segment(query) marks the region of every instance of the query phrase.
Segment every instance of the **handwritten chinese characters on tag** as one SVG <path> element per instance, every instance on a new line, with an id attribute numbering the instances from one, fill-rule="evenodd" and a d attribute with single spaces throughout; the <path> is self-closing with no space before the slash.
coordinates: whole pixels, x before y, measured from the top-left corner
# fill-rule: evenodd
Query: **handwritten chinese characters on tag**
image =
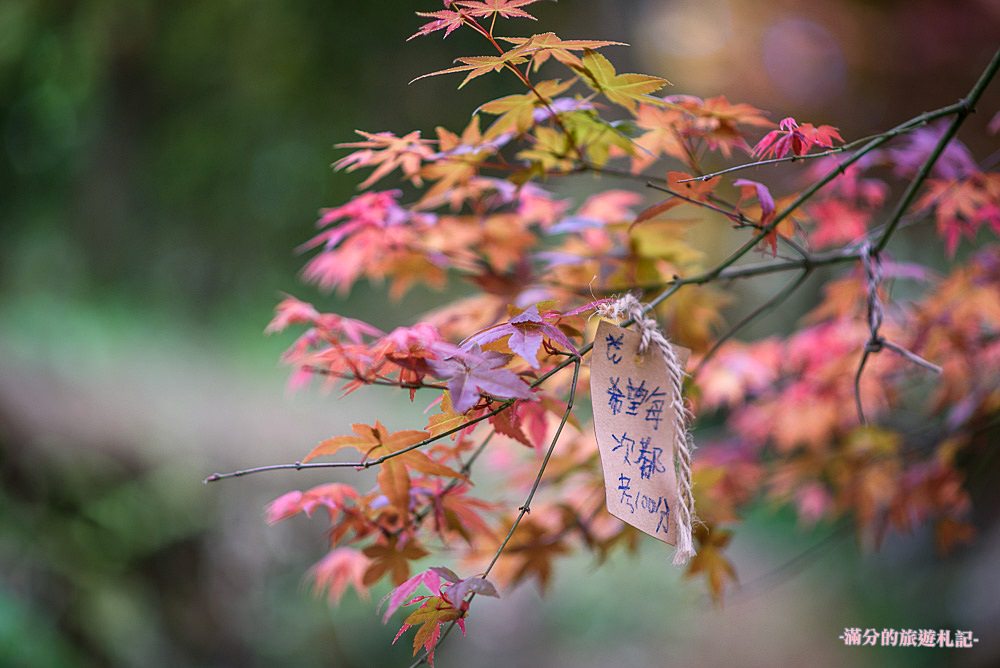
<path id="1" fill-rule="evenodd" d="M 663 357 L 654 346 L 639 356 L 640 334 L 602 320 L 596 335 L 591 366 L 591 392 L 595 427 L 604 473 L 608 510 L 612 515 L 669 544 L 675 544 L 676 529 L 672 511 L 677 501 L 677 486 L 673 452 L 674 426 L 669 390 L 669 377 Z M 674 347 L 681 365 L 685 364 L 691 351 Z"/>

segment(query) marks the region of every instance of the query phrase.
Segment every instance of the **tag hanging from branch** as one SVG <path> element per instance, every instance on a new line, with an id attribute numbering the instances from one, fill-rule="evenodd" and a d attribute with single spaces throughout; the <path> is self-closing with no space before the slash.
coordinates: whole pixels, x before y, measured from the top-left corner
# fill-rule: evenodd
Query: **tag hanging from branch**
<path id="1" fill-rule="evenodd" d="M 661 332 L 655 319 L 646 317 L 644 308 L 634 296 L 626 295 L 616 301 L 602 305 L 598 310 L 599 315 L 619 323 L 628 318 L 633 320 L 638 331 L 627 330 L 604 319 L 599 325 L 594 342 L 591 366 L 591 393 L 595 428 L 604 474 L 608 510 L 614 516 L 658 539 L 677 547 L 673 564 L 682 565 L 695 555 L 692 537 L 694 503 L 691 485 L 691 454 L 694 447 L 689 428 L 690 415 L 682 395 L 684 368 L 691 351 L 671 344 Z"/>

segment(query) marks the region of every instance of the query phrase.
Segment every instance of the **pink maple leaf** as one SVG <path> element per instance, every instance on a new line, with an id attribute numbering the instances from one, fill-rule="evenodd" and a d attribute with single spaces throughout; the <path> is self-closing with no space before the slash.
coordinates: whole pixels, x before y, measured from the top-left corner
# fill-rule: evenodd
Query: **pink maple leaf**
<path id="1" fill-rule="evenodd" d="M 532 20 L 537 20 L 534 16 L 519 8 L 536 2 L 539 0 L 466 0 L 453 3 L 466 8 L 471 16 L 480 17 L 486 17 L 496 14 L 504 18 L 526 18 Z"/>
<path id="2" fill-rule="evenodd" d="M 765 226 L 773 219 L 776 211 L 775 203 L 771 194 L 767 186 L 761 183 L 752 180 L 744 179 L 737 179 L 732 184 L 741 188 L 741 192 L 740 201 L 756 196 L 761 208 L 760 226 Z"/>
<path id="3" fill-rule="evenodd" d="M 565 349 L 577 353 L 576 349 L 566 335 L 556 326 L 547 321 L 539 312 L 537 305 L 533 305 L 507 322 L 494 326 L 476 334 L 466 340 L 465 345 L 477 344 L 482 345 L 509 336 L 507 344 L 510 349 L 536 369 L 540 366 L 537 358 L 544 336 Z"/>
<path id="4" fill-rule="evenodd" d="M 273 524 L 293 516 L 299 513 L 305 513 L 309 518 L 318 507 L 326 507 L 332 517 L 335 511 L 344 506 L 347 500 L 358 498 L 358 493 L 352 486 L 341 483 L 330 483 L 315 487 L 305 492 L 297 491 L 291 491 L 279 497 L 269 504 L 266 510 L 266 516 L 268 524 Z"/>
<path id="5" fill-rule="evenodd" d="M 509 362 L 511 356 L 493 351 L 484 351 L 476 343 L 466 350 L 447 344 L 439 344 L 436 349 L 443 358 L 438 360 L 428 360 L 429 367 L 437 377 L 447 381 L 453 407 L 456 412 L 463 413 L 469 410 L 478 402 L 480 395 L 484 393 L 494 397 L 503 398 L 529 399 L 533 396 L 530 388 L 515 372 L 501 368 Z"/>
<path id="6" fill-rule="evenodd" d="M 790 155 L 798 156 L 805 155 L 814 146 L 832 149 L 834 140 L 842 142 L 843 140 L 836 127 L 827 125 L 815 126 L 811 123 L 799 124 L 793 117 L 788 117 L 779 122 L 779 129 L 770 132 L 763 137 L 753 149 L 753 154 L 760 158 L 766 158 L 770 157 L 781 158 Z"/>
<path id="7" fill-rule="evenodd" d="M 312 568 L 311 573 L 317 593 L 326 589 L 329 597 L 336 603 L 340 600 L 349 585 L 353 585 L 359 596 L 364 599 L 368 599 L 368 588 L 364 583 L 364 575 L 369 566 L 369 559 L 360 551 L 352 548 L 342 547 L 333 550 Z"/>
<path id="8" fill-rule="evenodd" d="M 383 623 L 387 623 L 394 612 L 407 603 L 419 586 L 423 585 L 432 592 L 437 592 L 440 587 L 441 576 L 437 568 L 430 568 L 411 577 L 388 593 L 379 604 L 379 608 L 386 604 L 386 610 L 383 616 Z"/>

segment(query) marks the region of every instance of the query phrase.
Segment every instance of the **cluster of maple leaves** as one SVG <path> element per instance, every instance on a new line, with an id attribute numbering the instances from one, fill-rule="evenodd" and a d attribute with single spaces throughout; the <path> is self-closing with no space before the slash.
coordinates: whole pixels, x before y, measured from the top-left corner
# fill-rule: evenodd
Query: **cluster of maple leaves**
<path id="1" fill-rule="evenodd" d="M 418 626 L 413 647 L 431 661 L 444 629 L 464 625 L 471 599 L 533 578 L 544 588 L 559 558 L 585 548 L 603 559 L 618 548 L 635 549 L 639 534 L 603 511 L 604 487 L 593 432 L 566 404 L 575 391 L 587 392 L 586 344 L 596 324 L 588 317 L 602 298 L 631 289 L 651 298 L 677 279 L 705 272 L 705 255 L 684 238 L 690 225 L 726 222 L 760 236 L 759 253 L 777 263 L 779 251 L 855 250 L 879 228 L 893 177 L 912 178 L 941 136 L 937 126 L 915 129 L 888 148 L 869 152 L 775 225 L 776 213 L 797 199 L 795 191 L 775 198 L 766 184 L 743 178 L 705 177 L 704 162 L 743 153 L 756 162 L 809 157 L 804 184 L 835 168 L 841 138 L 836 128 L 784 119 L 777 125 L 754 106 L 685 95 L 653 96 L 669 83 L 655 76 L 619 72 L 599 50 L 620 45 L 611 41 L 563 39 L 551 32 L 503 38 L 495 31 L 497 19 L 534 19 L 525 9 L 536 0 L 446 1 L 412 37 L 470 29 L 482 36 L 490 55 L 457 58 L 458 65 L 426 75 L 464 74 L 460 86 L 489 73 L 507 76 L 521 91 L 481 105 L 467 127 L 457 133 L 438 127 L 432 139 L 419 133 L 364 132 L 335 167 L 344 171 L 368 170 L 360 196 L 321 213 L 304 277 L 323 288 L 347 292 L 357 280 L 390 281 L 389 294 L 400 299 L 416 283 L 436 288 L 461 280 L 476 291 L 392 332 L 287 297 L 267 330 L 306 328 L 285 355 L 297 387 L 317 378 L 350 392 L 371 384 L 397 386 L 430 405 L 430 418 L 422 430 L 392 431 L 379 421 L 331 438 L 309 451 L 302 463 L 354 450 L 356 468 L 377 468 L 376 486 L 366 491 L 338 482 L 283 495 L 268 507 L 269 522 L 324 511 L 332 550 L 314 568 L 315 584 L 338 600 L 350 585 L 362 595 L 384 578 L 392 583 L 384 619 L 403 606 L 414 606 L 399 632 Z M 921 266 L 885 259 L 884 280 L 912 282 L 919 297 L 909 303 L 887 302 L 882 334 L 943 367 L 940 377 L 927 376 L 896 355 L 876 355 L 855 388 L 855 371 L 870 331 L 865 317 L 867 278 L 858 262 L 824 286 L 823 298 L 791 335 L 745 343 L 721 337 L 726 294 L 708 280 L 684 286 L 657 308 L 672 339 L 694 350 L 689 394 L 699 418 L 721 418 L 726 434 L 703 444 L 694 460 L 698 550 L 687 573 L 704 575 L 715 598 L 736 575 L 724 552 L 744 505 L 762 496 L 793 504 L 804 524 L 851 516 L 860 531 L 880 540 L 890 526 L 903 531 L 933 520 L 942 548 L 970 539 L 969 502 L 958 463 L 963 452 L 982 447 L 982 428 L 1000 409 L 1000 245 L 987 244 L 944 278 Z M 982 170 L 962 143 L 951 142 L 922 190 L 912 225 L 932 214 L 949 258 L 984 227 L 1000 233 L 1000 173 Z M 605 188 L 577 205 L 544 187 L 559 178 L 586 173 L 652 182 L 666 197 L 648 207 L 634 190 Z M 515 517 L 518 499 L 478 497 L 469 478 L 481 454 L 509 490 L 539 488 L 539 498 Z M 444 550 L 464 578 L 444 567 L 414 569 L 413 563 Z M 856 392 L 873 421 L 865 426 L 851 408 Z M 922 416 L 918 423 L 897 418 L 901 411 Z M 570 428 L 557 444 L 552 440 L 566 422 Z M 375 189 L 392 177 L 395 188 Z"/>

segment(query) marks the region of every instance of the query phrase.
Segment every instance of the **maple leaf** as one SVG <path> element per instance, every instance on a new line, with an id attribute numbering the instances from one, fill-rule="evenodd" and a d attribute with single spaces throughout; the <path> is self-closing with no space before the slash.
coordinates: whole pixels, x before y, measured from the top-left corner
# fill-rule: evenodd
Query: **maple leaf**
<path id="1" fill-rule="evenodd" d="M 326 507 L 332 519 L 336 510 L 344 506 L 346 500 L 358 498 L 358 492 L 349 485 L 338 483 L 330 483 L 315 487 L 305 492 L 297 491 L 291 491 L 272 501 L 268 506 L 266 512 L 267 523 L 273 524 L 303 512 L 310 518 L 318 507 Z"/>
<path id="2" fill-rule="evenodd" d="M 794 156 L 805 155 L 814 145 L 826 148 L 832 148 L 835 140 L 840 142 L 844 141 L 836 128 L 828 125 L 815 126 L 809 123 L 799 124 L 794 118 L 788 117 L 779 122 L 779 129 L 770 132 L 763 137 L 753 149 L 753 154 L 761 158 L 766 158 L 770 157 L 781 158 L 790 154 Z"/>
<path id="3" fill-rule="evenodd" d="M 276 314 L 264 331 L 269 334 L 282 331 L 290 325 L 311 324 L 327 339 L 339 339 L 342 335 L 354 344 L 362 343 L 365 337 L 375 337 L 383 334 L 380 330 L 371 325 L 360 320 L 349 318 L 335 314 L 320 314 L 312 305 L 292 297 L 287 297 L 275 307 Z"/>
<path id="4" fill-rule="evenodd" d="M 386 594 L 379 604 L 379 610 L 385 604 L 386 610 L 383 616 L 383 623 L 387 623 L 392 614 L 406 603 L 421 585 L 425 586 L 430 592 L 435 593 L 439 591 L 441 584 L 441 576 L 438 568 L 430 568 L 409 578 Z"/>
<path id="5" fill-rule="evenodd" d="M 465 634 L 464 620 L 468 610 L 468 603 L 464 600 L 471 594 L 500 598 L 496 588 L 490 581 L 482 577 L 477 577 L 462 579 L 450 569 L 443 567 L 433 567 L 402 584 L 387 596 L 390 600 L 390 610 L 394 610 L 403 605 L 413 605 L 420 603 L 419 607 L 407 617 L 393 640 L 393 644 L 407 631 L 415 625 L 421 625 L 413 639 L 413 655 L 422 648 L 426 651 L 429 663 L 433 665 L 434 652 L 440 638 L 442 624 L 456 622 Z M 405 603 L 404 599 L 415 591 L 422 584 L 438 595 L 418 596 Z M 440 584 L 442 579 L 447 583 L 443 588 Z M 386 621 L 391 613 L 387 613 L 383 620 Z"/>
<path id="6" fill-rule="evenodd" d="M 493 326 L 468 338 L 464 345 L 483 345 L 506 337 L 509 349 L 526 361 L 534 368 L 539 369 L 538 352 L 542 345 L 543 338 L 547 338 L 565 349 L 577 354 L 577 350 L 562 331 L 539 314 L 538 305 L 534 305 L 510 319 L 508 322 Z"/>
<path id="7" fill-rule="evenodd" d="M 554 80 L 543 81 L 535 84 L 538 96 L 532 92 L 510 95 L 485 103 L 476 110 L 499 116 L 492 124 L 487 132 L 487 136 L 495 137 L 505 132 L 512 131 L 520 133 L 529 129 L 535 123 L 534 112 L 542 103 L 539 99 L 538 94 L 548 101 L 560 94 L 570 87 L 573 83 L 572 79 L 565 82 Z"/>
<path id="8" fill-rule="evenodd" d="M 761 183 L 747 179 L 736 179 L 732 185 L 739 187 L 741 192 L 737 206 L 737 210 L 746 201 L 755 197 L 759 204 L 760 212 L 758 224 L 761 228 L 765 227 L 774 219 L 776 211 L 775 203 L 767 186 Z M 774 229 L 762 241 L 770 246 L 772 255 L 777 256 L 777 244 L 778 230 Z"/>
<path id="9" fill-rule="evenodd" d="M 365 459 L 374 459 L 399 450 L 427 438 L 427 431 L 406 430 L 389 434 L 387 429 L 377 420 L 374 427 L 364 424 L 352 424 L 353 435 L 337 436 L 323 441 L 301 460 L 305 463 L 319 456 L 335 454 L 344 448 L 352 448 L 358 451 Z"/>
<path id="10" fill-rule="evenodd" d="M 446 9 L 433 12 L 416 12 L 417 16 L 433 19 L 420 27 L 417 32 L 410 36 L 407 40 L 407 42 L 419 36 L 425 36 L 433 33 L 439 30 L 445 30 L 444 36 L 445 38 L 465 23 L 467 15 L 461 11 L 455 11 Z"/>
<path id="11" fill-rule="evenodd" d="M 763 227 L 767 225 L 774 217 L 776 209 L 774 200 L 767 186 L 759 182 L 746 179 L 736 179 L 733 184 L 741 189 L 740 200 L 738 204 L 742 204 L 746 200 L 756 197 L 761 209 L 761 214 L 759 220 L 759 225 Z"/>
<path id="12" fill-rule="evenodd" d="M 628 155 L 634 154 L 634 146 L 632 140 L 613 123 L 609 123 L 592 111 L 577 111 L 561 115 L 563 124 L 572 137 L 577 147 L 586 151 L 589 161 L 599 167 L 603 166 L 611 156 L 613 150 L 617 149 L 621 153 Z"/>
<path id="13" fill-rule="evenodd" d="M 421 383 L 425 375 L 430 372 L 427 360 L 434 357 L 433 347 L 442 341 L 440 334 L 434 325 L 422 322 L 412 326 L 397 328 L 374 343 L 371 348 L 374 368 L 378 368 L 380 359 L 399 368 L 399 379 L 401 383 L 416 384 Z M 415 395 L 416 388 L 410 388 L 411 402 Z"/>
<path id="14" fill-rule="evenodd" d="M 458 579 L 453 572 L 439 567 L 436 570 L 442 573 L 450 583 L 444 588 L 443 593 L 448 599 L 454 603 L 461 605 L 467 596 L 471 594 L 500 598 L 498 591 L 493 583 L 483 577 L 475 577 L 463 579 Z"/>
<path id="15" fill-rule="evenodd" d="M 501 41 L 513 44 L 517 47 L 517 52 L 522 55 L 530 55 L 532 59 L 532 67 L 535 71 L 551 57 L 565 65 L 575 67 L 582 67 L 582 60 L 572 52 L 576 51 L 593 50 L 613 45 L 622 46 L 629 46 L 621 42 L 597 40 L 563 40 L 554 33 L 548 32 L 527 37 L 499 37 Z"/>
<path id="16" fill-rule="evenodd" d="M 322 210 L 321 216 L 316 225 L 320 228 L 329 228 L 301 246 L 299 250 L 306 250 L 320 246 L 330 249 L 334 248 L 346 238 L 366 228 L 384 229 L 406 223 L 409 216 L 408 212 L 398 205 L 398 201 L 403 193 L 399 190 L 365 192 L 354 197 L 347 203 L 341 206 Z"/>
<path id="17" fill-rule="evenodd" d="M 887 153 L 894 166 L 894 172 L 901 177 L 911 179 L 917 174 L 920 168 L 935 149 L 946 129 L 945 124 L 937 124 L 915 130 L 904 135 L 900 140 L 901 146 L 888 150 Z M 931 174 L 936 178 L 946 180 L 959 180 L 967 178 L 979 171 L 977 164 L 971 152 L 966 145 L 956 138 L 952 138 L 948 143 L 934 164 Z"/>
<path id="18" fill-rule="evenodd" d="M 463 350 L 452 346 L 439 346 L 443 359 L 428 362 L 437 377 L 448 381 L 450 396 L 455 412 L 464 413 L 473 407 L 479 400 L 481 393 L 500 398 L 511 399 L 528 399 L 532 397 L 530 387 L 514 372 L 501 368 L 509 362 L 511 356 L 492 351 L 483 351 L 480 346 L 475 344 Z"/>
<path id="19" fill-rule="evenodd" d="M 498 56 L 480 56 L 458 57 L 455 61 L 463 64 L 419 76 L 409 82 L 410 83 L 426 78 L 446 74 L 464 72 L 469 72 L 457 88 L 462 88 L 470 81 L 491 72 L 498 72 L 503 69 L 527 62 L 526 58 L 517 54 L 512 50 Z"/>
<path id="20" fill-rule="evenodd" d="M 521 151 L 516 155 L 520 159 L 536 163 L 543 171 L 570 171 L 574 165 L 574 161 L 568 157 L 572 150 L 571 138 L 559 129 L 540 126 L 534 129 L 534 143 L 532 147 Z"/>
<path id="21" fill-rule="evenodd" d="M 516 583 L 531 577 L 535 578 L 543 592 L 551 579 L 554 558 L 567 553 L 571 550 L 558 534 L 534 519 L 526 518 L 522 520 L 507 546 L 501 559 L 507 562 L 507 568 L 511 570 L 510 583 Z"/>
<path id="22" fill-rule="evenodd" d="M 460 0 L 452 4 L 466 8 L 470 16 L 477 17 L 486 17 L 497 15 L 503 18 L 526 18 L 532 20 L 537 20 L 536 18 L 520 8 L 534 3 L 539 0 Z"/>
<path id="23" fill-rule="evenodd" d="M 457 412 L 454 408 L 451 399 L 451 392 L 446 390 L 442 395 L 440 403 L 441 411 L 430 417 L 426 429 L 431 435 L 435 437 L 452 430 L 468 422 L 477 413 Z M 473 429 L 476 425 L 470 425 L 467 430 L 462 430 L 451 435 L 453 440 Z"/>
<path id="24" fill-rule="evenodd" d="M 360 168 L 375 166 L 375 170 L 358 186 L 362 189 L 367 188 L 397 168 L 401 169 L 404 176 L 416 185 L 420 185 L 419 172 L 422 161 L 433 153 L 429 145 L 431 141 L 421 139 L 421 131 L 413 131 L 401 137 L 386 131 L 374 133 L 356 130 L 366 141 L 341 143 L 335 148 L 355 148 L 360 149 L 335 162 L 332 167 L 337 170 L 345 169 L 348 173 Z"/>
<path id="25" fill-rule="evenodd" d="M 495 511 L 495 505 L 469 496 L 467 493 L 470 488 L 466 483 L 453 486 L 447 486 L 433 497 L 433 504 L 436 529 L 444 541 L 447 532 L 454 532 L 461 536 L 471 546 L 477 538 L 494 538 L 494 531 L 479 513 Z"/>
<path id="26" fill-rule="evenodd" d="M 370 564 L 368 557 L 360 551 L 352 548 L 342 547 L 333 550 L 310 570 L 316 593 L 326 590 L 330 599 L 338 604 L 349 585 L 353 585 L 359 596 L 364 599 L 368 599 L 368 585 L 364 580 L 364 575 Z"/>
<path id="27" fill-rule="evenodd" d="M 394 454 L 428 438 L 428 431 L 405 430 L 390 434 L 378 420 L 374 427 L 363 424 L 352 424 L 353 435 L 339 436 L 323 441 L 304 458 L 302 462 L 307 462 L 319 456 L 332 455 L 347 447 L 357 450 L 366 461 Z M 425 454 L 414 449 L 394 456 L 380 464 L 377 482 L 390 502 L 400 513 L 407 514 L 410 506 L 410 485 L 409 468 L 427 474 L 465 479 L 463 475 L 452 469 L 431 459 Z"/>
<path id="28" fill-rule="evenodd" d="M 449 158 L 426 165 L 421 176 L 438 182 L 422 196 L 418 206 L 428 208 L 433 206 L 450 193 L 458 192 L 460 187 L 469 183 L 478 173 L 478 164 L 491 154 L 495 153 L 502 142 L 498 139 L 489 139 L 480 132 L 480 117 L 474 115 L 460 136 L 453 133 L 442 127 L 436 128 L 439 148 L 436 158 Z M 461 201 L 452 199 L 452 206 L 458 209 L 461 205 Z"/>
<path id="29" fill-rule="evenodd" d="M 393 644 L 408 630 L 419 623 L 420 627 L 414 636 L 413 645 L 413 652 L 414 656 L 422 648 L 426 651 L 429 664 L 433 667 L 434 653 L 441 635 L 441 625 L 455 621 L 465 634 L 464 619 L 467 611 L 458 609 L 449 601 L 440 595 L 430 597 L 419 597 L 413 602 L 421 602 L 421 606 L 407 617 L 393 640 Z"/>
<path id="30" fill-rule="evenodd" d="M 830 198 L 816 203 L 808 207 L 809 216 L 816 222 L 817 227 L 809 236 L 810 243 L 817 248 L 829 247 L 834 245 L 838 246 L 861 238 L 866 234 L 870 215 L 865 211 L 842 200 Z"/>
<path id="31" fill-rule="evenodd" d="M 532 448 L 536 446 L 529 439 L 520 426 L 520 422 L 514 414 L 514 409 L 512 408 L 492 416 L 488 419 L 495 429 L 497 433 L 512 439 Z"/>
<path id="32" fill-rule="evenodd" d="M 281 332 L 289 326 L 296 324 L 311 324 L 319 317 L 319 313 L 312 305 L 292 297 L 287 297 L 275 307 L 275 316 L 264 330 L 266 334 Z"/>
<path id="33" fill-rule="evenodd" d="M 948 255 L 953 256 L 962 237 L 974 239 L 980 227 L 986 223 L 996 234 L 1000 234 L 1000 173 L 978 172 L 965 179 L 932 179 L 927 182 L 927 190 L 915 205 L 919 210 L 934 207 L 937 231 L 944 239 Z"/>
<path id="34" fill-rule="evenodd" d="M 724 554 L 723 550 L 730 543 L 732 536 L 732 531 L 702 525 L 695 529 L 695 535 L 699 544 L 696 555 L 691 560 L 686 574 L 689 578 L 702 573 L 708 582 L 711 595 L 717 603 L 721 603 L 724 588 L 727 580 L 736 581 L 736 574 L 732 564 Z"/>
<path id="35" fill-rule="evenodd" d="M 609 100 L 624 107 L 634 114 L 639 101 L 651 104 L 662 104 L 662 101 L 648 95 L 671 83 L 665 79 L 648 75 L 631 73 L 617 74 L 615 69 L 608 59 L 595 51 L 587 50 L 584 54 L 581 64 L 577 69 L 584 77 L 584 81 L 594 90 L 601 93 Z"/>
<path id="36" fill-rule="evenodd" d="M 396 538 L 392 538 L 387 543 L 370 545 L 363 550 L 364 555 L 373 560 L 364 574 L 363 583 L 369 586 L 380 580 L 385 574 L 389 574 L 393 583 L 397 586 L 401 585 L 408 579 L 410 570 L 409 562 L 421 559 L 430 553 L 412 539 L 404 545 L 400 545 Z"/>
<path id="37" fill-rule="evenodd" d="M 739 126 L 743 125 L 773 127 L 773 123 L 765 118 L 763 111 L 747 104 L 732 104 L 723 95 L 705 100 L 691 95 L 675 95 L 662 98 L 662 105 L 641 104 L 635 118 L 637 127 L 646 131 L 634 140 L 643 149 L 632 156 L 632 171 L 641 172 L 663 154 L 687 163 L 690 159 L 689 147 L 686 139 L 703 139 L 710 150 L 720 150 L 727 159 L 735 148 L 739 148 L 750 154 L 751 150 Z"/>

